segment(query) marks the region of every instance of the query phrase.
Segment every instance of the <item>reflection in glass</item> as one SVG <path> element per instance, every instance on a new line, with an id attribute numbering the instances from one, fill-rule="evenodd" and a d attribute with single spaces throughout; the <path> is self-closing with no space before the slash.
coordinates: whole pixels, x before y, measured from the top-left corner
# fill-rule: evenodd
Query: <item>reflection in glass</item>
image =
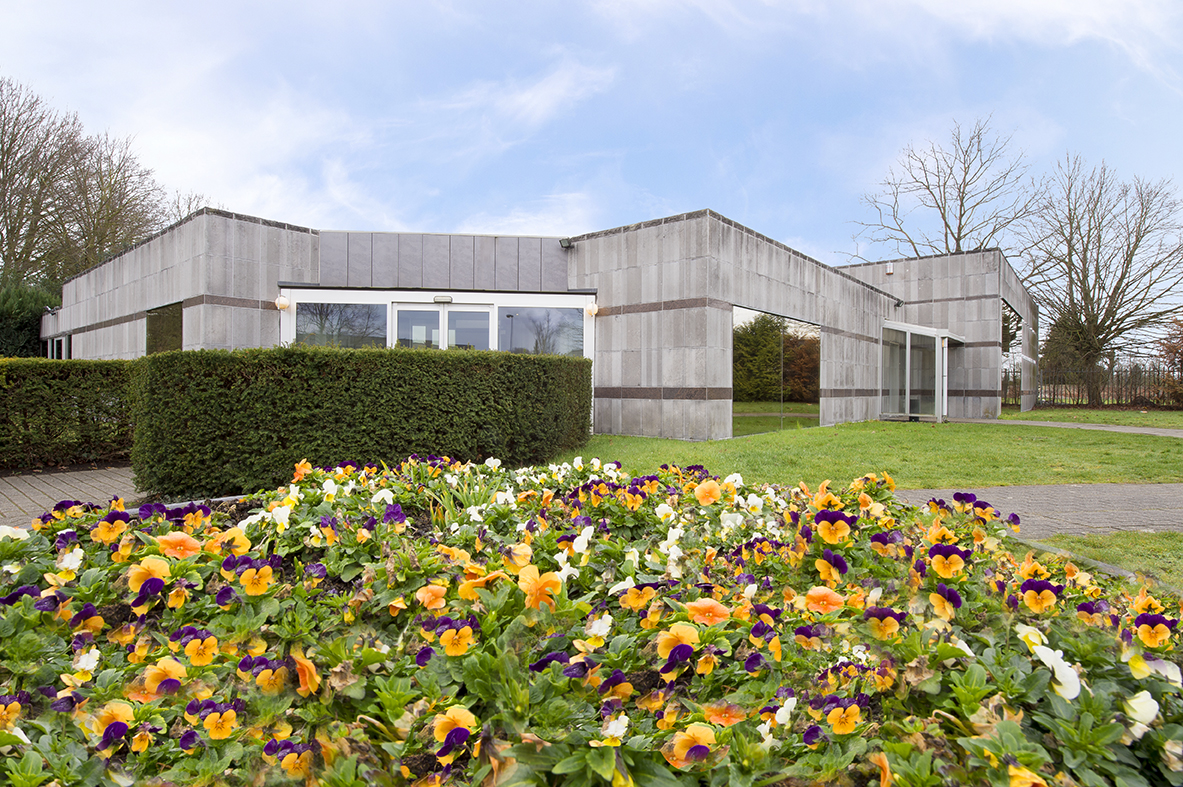
<path id="1" fill-rule="evenodd" d="M 583 310 L 576 308 L 547 308 L 499 307 L 498 312 L 498 346 L 500 350 L 529 354 L 544 354 L 578 356 L 583 356 Z"/>
<path id="2" fill-rule="evenodd" d="M 296 306 L 296 342 L 313 345 L 327 345 L 351 348 L 386 345 L 387 321 L 387 306 L 380 304 L 356 304 L 310 303 L 299 302 Z"/>
<path id="3" fill-rule="evenodd" d="M 733 436 L 817 425 L 820 337 L 816 327 L 780 316 L 733 307 L 732 384 Z"/>
<path id="4" fill-rule="evenodd" d="M 489 311 L 460 311 L 448 310 L 448 348 L 455 348 L 485 350 L 489 350 Z"/>
<path id="5" fill-rule="evenodd" d="M 884 327 L 882 334 L 883 338 L 882 353 L 882 410 L 884 414 L 904 415 L 908 412 L 905 401 L 906 391 L 906 346 L 907 336 L 905 332 Z"/>
<path id="6" fill-rule="evenodd" d="M 935 337 L 912 333 L 911 338 L 910 354 L 911 358 L 910 401 L 911 406 L 910 415 L 936 415 L 936 341 Z"/>
<path id="7" fill-rule="evenodd" d="M 147 311 L 146 330 L 146 353 L 150 354 L 182 349 L 183 323 L 183 307 L 180 302 Z M 68 355 L 60 355 L 57 357 L 68 357 Z"/>
<path id="8" fill-rule="evenodd" d="M 440 349 L 440 315 L 438 309 L 424 310 L 400 309 L 397 313 L 397 346 L 406 348 L 423 349 Z"/>

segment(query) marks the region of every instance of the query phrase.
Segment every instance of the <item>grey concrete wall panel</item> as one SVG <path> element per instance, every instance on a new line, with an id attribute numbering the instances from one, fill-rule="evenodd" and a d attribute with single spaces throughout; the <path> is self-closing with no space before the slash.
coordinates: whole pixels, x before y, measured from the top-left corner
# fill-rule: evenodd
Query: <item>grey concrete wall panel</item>
<path id="1" fill-rule="evenodd" d="M 450 237 L 445 235 L 429 235 L 423 235 L 423 281 L 422 286 L 427 289 L 450 289 Z"/>
<path id="2" fill-rule="evenodd" d="M 561 292 L 568 290 L 568 251 L 560 246 L 558 239 L 545 238 L 540 240 L 541 250 L 541 290 L 545 292 Z"/>
<path id="3" fill-rule="evenodd" d="M 454 235 L 449 237 L 449 266 L 450 272 L 449 285 L 450 289 L 460 289 L 471 290 L 474 285 L 474 236 L 464 236 Z"/>
<path id="4" fill-rule="evenodd" d="M 522 237 L 518 239 L 518 290 L 525 292 L 539 292 L 542 288 L 542 244 L 539 238 Z"/>
<path id="5" fill-rule="evenodd" d="M 348 233 L 340 232 L 323 232 L 320 239 L 320 285 L 327 287 L 335 287 L 348 286 Z"/>
<path id="6" fill-rule="evenodd" d="M 373 233 L 348 233 L 347 284 L 351 287 L 372 287 Z"/>
<path id="7" fill-rule="evenodd" d="M 487 236 L 477 236 L 474 240 L 474 267 L 473 288 L 479 290 L 495 290 L 496 238 Z M 565 261 L 564 260 L 562 287 L 558 289 L 566 289 Z"/>
<path id="8" fill-rule="evenodd" d="M 423 286 L 423 256 L 424 236 L 416 234 L 400 234 L 398 251 L 399 257 L 399 287 L 406 288 L 418 288 Z"/>
<path id="9" fill-rule="evenodd" d="M 518 290 L 518 238 L 508 237 L 497 237 L 495 247 L 495 273 L 494 290 Z"/>

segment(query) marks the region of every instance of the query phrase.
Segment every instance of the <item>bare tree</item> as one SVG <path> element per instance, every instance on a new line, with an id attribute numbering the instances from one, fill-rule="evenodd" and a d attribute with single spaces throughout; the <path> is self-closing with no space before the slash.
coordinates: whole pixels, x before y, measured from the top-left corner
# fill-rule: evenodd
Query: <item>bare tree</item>
<path id="1" fill-rule="evenodd" d="M 1089 407 L 1102 405 L 1101 362 L 1146 329 L 1159 326 L 1183 312 L 1177 290 L 1183 282 L 1183 206 L 1171 181 L 1120 180 L 1103 164 L 1088 170 L 1077 156 L 1061 161 L 1028 226 L 1027 281 L 1048 322 L 1062 334 L 1058 337 L 1079 359 L 1086 374 Z"/>
<path id="2" fill-rule="evenodd" d="M 76 115 L 58 113 L 32 92 L 10 79 L 0 77 L 0 285 L 40 281 L 45 262 L 61 252 L 53 229 L 55 209 L 63 200 L 64 181 L 84 142 L 82 126 Z"/>
<path id="3" fill-rule="evenodd" d="M 209 197 L 202 193 L 196 192 L 186 192 L 176 191 L 165 205 L 164 210 L 165 214 L 164 219 L 167 224 L 173 224 L 182 220 L 204 207 L 224 208 L 220 204 L 214 206 Z"/>
<path id="4" fill-rule="evenodd" d="M 98 264 L 111 255 L 131 246 L 163 226 L 166 213 L 164 191 L 152 176 L 152 171 L 142 166 L 133 154 L 130 138 L 115 138 L 105 134 L 86 138 L 67 169 L 62 196 L 54 213 L 54 226 L 60 253 L 43 269 L 46 278 L 59 282 Z"/>
<path id="5" fill-rule="evenodd" d="M 863 229 L 858 235 L 875 244 L 892 244 L 899 255 L 915 257 L 999 247 L 1013 252 L 1014 229 L 1031 215 L 1039 200 L 1041 184 L 1028 177 L 1028 168 L 1021 153 L 1011 153 L 1011 138 L 998 136 L 990 127 L 990 118 L 978 119 L 967 132 L 955 121 L 947 147 L 932 141 L 920 149 L 910 144 L 900 154 L 899 162 L 890 169 L 879 193 L 864 195 L 863 202 L 875 212 L 875 221 L 859 222 Z"/>

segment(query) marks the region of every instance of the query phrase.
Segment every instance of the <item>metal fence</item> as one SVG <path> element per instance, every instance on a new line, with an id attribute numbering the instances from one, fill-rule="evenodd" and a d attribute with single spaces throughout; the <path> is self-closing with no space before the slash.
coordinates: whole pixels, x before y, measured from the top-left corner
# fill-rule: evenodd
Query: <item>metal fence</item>
<path id="1" fill-rule="evenodd" d="M 1183 403 L 1179 399 L 1183 384 L 1171 368 L 1158 364 L 1135 364 L 1114 369 L 1076 370 L 1040 369 L 1038 373 L 1038 405 L 1087 406 L 1090 377 L 1095 377 L 1100 388 L 1104 405 L 1125 406 L 1153 405 L 1158 406 L 1178 406 Z M 1020 389 L 1020 374 L 1018 370 L 1003 370 L 1003 405 L 1019 405 Z"/>

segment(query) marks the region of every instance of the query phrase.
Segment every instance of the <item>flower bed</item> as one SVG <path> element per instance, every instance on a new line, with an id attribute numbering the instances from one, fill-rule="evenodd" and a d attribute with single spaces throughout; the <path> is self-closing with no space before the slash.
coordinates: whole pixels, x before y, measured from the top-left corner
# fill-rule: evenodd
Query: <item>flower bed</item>
<path id="1" fill-rule="evenodd" d="M 144 506 L 133 519 L 117 500 L 104 509 L 68 500 L 34 523 L 37 531 L 0 533 L 0 765 L 15 784 L 72 783 L 379 784 L 864 784 L 1183 784 L 1183 703 L 1177 653 L 1179 600 L 1145 586 L 1133 593 L 1062 558 L 1013 554 L 1006 532 L 1017 523 L 967 494 L 917 510 L 895 500 L 891 478 L 869 475 L 843 487 L 749 487 L 739 477 L 713 478 L 701 467 L 669 468 L 638 478 L 600 461 L 519 470 L 414 457 L 393 468 L 297 465 L 292 485 L 219 510 Z"/>

